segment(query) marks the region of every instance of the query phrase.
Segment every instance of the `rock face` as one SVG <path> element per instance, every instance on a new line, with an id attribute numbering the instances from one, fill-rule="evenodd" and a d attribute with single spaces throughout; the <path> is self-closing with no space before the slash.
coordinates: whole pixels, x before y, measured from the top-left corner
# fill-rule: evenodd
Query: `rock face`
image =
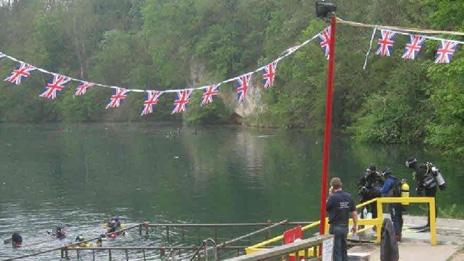
<path id="1" fill-rule="evenodd" d="M 265 111 L 267 107 L 263 104 L 261 92 L 262 92 L 261 74 L 253 74 L 251 82 L 251 86 L 249 87 L 245 101 L 241 102 L 237 102 L 236 87 L 236 82 L 234 81 L 221 86 L 219 96 L 224 102 L 224 103 L 229 109 L 235 113 L 233 116 L 234 121 L 242 122 L 240 119 L 256 116 Z M 190 78 L 191 86 L 197 87 L 208 83 L 212 84 L 211 79 L 218 78 L 209 74 L 203 64 L 199 63 L 193 59 L 191 59 L 190 66 Z M 223 81 L 222 79 L 217 82 Z"/>

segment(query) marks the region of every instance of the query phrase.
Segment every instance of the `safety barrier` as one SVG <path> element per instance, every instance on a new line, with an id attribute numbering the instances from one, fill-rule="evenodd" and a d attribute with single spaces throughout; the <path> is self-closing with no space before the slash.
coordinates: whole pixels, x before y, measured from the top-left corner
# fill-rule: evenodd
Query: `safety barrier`
<path id="1" fill-rule="evenodd" d="M 48 253 L 55 252 L 60 253 L 62 259 L 78 259 L 84 256 L 93 260 L 96 256 L 100 257 L 104 255 L 110 260 L 114 259 L 116 253 L 119 259 L 121 255 L 126 257 L 126 261 L 131 255 L 131 261 L 135 255 L 138 260 L 152 259 L 154 257 L 179 256 L 184 255 L 188 257 L 194 252 L 200 256 L 204 256 L 209 249 L 207 246 L 167 246 L 153 247 L 149 246 L 145 247 L 97 247 L 96 241 L 100 239 L 100 236 L 79 242 L 73 243 L 58 247 L 24 255 L 10 258 L 5 260 L 17 260 L 27 258 L 40 256 Z M 214 248 L 218 255 L 225 252 L 236 252 L 236 255 L 243 254 L 243 251 L 248 243 L 243 243 L 243 240 L 264 234 L 263 238 L 267 238 L 271 237 L 273 231 L 284 229 L 296 225 L 306 225 L 312 222 L 289 222 L 285 220 L 278 222 L 244 223 L 221 223 L 217 224 L 211 223 L 198 224 L 182 223 L 171 223 L 161 224 L 145 222 L 127 227 L 117 231 L 119 233 L 130 230 L 137 230 L 140 236 L 149 236 L 153 229 L 160 229 L 165 232 L 166 241 L 172 241 L 171 234 L 179 234 L 180 229 L 183 240 L 186 229 L 205 228 L 211 230 L 214 234 L 210 240 L 217 243 L 218 234 L 218 230 L 227 228 L 235 230 L 242 228 L 259 228 L 252 232 L 217 244 Z M 110 236 L 108 232 L 105 237 Z M 78 246 L 83 244 L 85 247 Z M 235 244 L 242 242 L 240 245 Z"/>
<path id="2" fill-rule="evenodd" d="M 248 255 L 244 255 L 226 260 L 231 261 L 246 261 L 269 260 L 302 260 L 303 257 L 305 261 L 306 260 L 319 260 L 319 258 L 310 258 L 315 256 L 311 254 L 311 252 L 315 253 L 325 240 L 331 240 L 333 236 L 331 235 L 324 235 L 307 239 L 299 240 L 292 243 L 253 253 Z"/>
<path id="3" fill-rule="evenodd" d="M 429 208 L 430 224 L 430 241 L 431 245 L 436 245 L 436 223 L 435 202 L 435 198 L 431 197 L 383 197 L 379 198 L 376 198 L 362 203 L 356 206 L 356 209 L 360 209 L 375 202 L 377 210 L 377 218 L 365 219 L 358 219 L 358 225 L 365 226 L 363 229 L 358 230 L 358 233 L 364 232 L 375 226 L 376 232 L 376 237 L 375 242 L 379 243 L 381 239 L 381 229 L 383 222 L 383 204 L 400 203 L 405 205 L 412 204 L 428 204 Z M 278 235 L 278 236 L 251 246 L 246 248 L 245 251 L 247 255 L 259 251 L 263 250 L 271 246 L 275 246 L 277 244 L 281 244 L 283 239 L 283 235 Z M 317 221 L 303 227 L 302 228 L 303 231 L 318 227 L 321 221 Z M 326 227 L 325 231 L 329 231 L 329 225 L 326 219 L 325 223 Z M 349 219 L 350 225 L 352 225 L 352 219 Z"/>

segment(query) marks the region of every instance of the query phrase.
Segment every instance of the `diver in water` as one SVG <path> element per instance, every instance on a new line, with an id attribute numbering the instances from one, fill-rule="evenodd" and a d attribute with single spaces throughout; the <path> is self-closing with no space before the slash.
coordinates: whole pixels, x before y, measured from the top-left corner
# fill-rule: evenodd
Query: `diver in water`
<path id="1" fill-rule="evenodd" d="M 81 235 L 78 235 L 75 240 L 75 241 L 77 244 L 78 242 L 77 247 L 85 248 L 86 247 L 91 247 L 91 244 L 89 242 L 85 242 L 85 238 Z"/>
<path id="2" fill-rule="evenodd" d="M 121 221 L 120 220 L 118 216 L 115 216 L 111 218 L 107 225 L 108 229 L 107 228 L 107 233 L 109 238 L 114 238 L 121 234 L 125 235 L 124 234 L 124 232 L 117 232 L 122 229 Z"/>
<path id="3" fill-rule="evenodd" d="M 55 237 L 58 239 L 64 239 L 66 237 L 66 233 L 65 232 L 64 227 L 60 226 L 57 226 L 55 230 Z"/>
<path id="4" fill-rule="evenodd" d="M 19 233 L 15 232 L 14 234 L 13 232 L 11 239 L 12 247 L 14 248 L 18 248 L 22 246 L 22 241 L 23 241 L 22 237 Z"/>
<path id="5" fill-rule="evenodd" d="M 359 179 L 358 184 L 358 193 L 360 197 L 360 203 L 362 203 L 377 197 L 381 197 L 380 190 L 383 185 L 384 181 L 382 175 L 376 171 L 376 166 L 371 164 L 366 170 L 363 176 Z M 372 213 L 372 218 L 377 218 L 377 210 L 375 202 L 366 206 L 367 210 Z M 361 217 L 366 218 L 363 213 L 364 211 L 361 211 Z"/>
<path id="6" fill-rule="evenodd" d="M 416 189 L 416 193 L 418 196 L 433 197 L 435 198 L 435 209 L 436 217 L 438 214 L 437 209 L 436 193 L 438 188 L 441 190 L 445 190 L 446 186 L 446 182 L 439 169 L 429 162 L 418 164 L 415 157 L 408 158 L 405 163 L 405 166 L 413 170 L 413 179 L 415 182 Z M 424 231 L 429 231 L 430 221 L 430 216 L 428 216 L 427 224 L 424 226 L 418 227 L 415 229 L 421 229 Z"/>

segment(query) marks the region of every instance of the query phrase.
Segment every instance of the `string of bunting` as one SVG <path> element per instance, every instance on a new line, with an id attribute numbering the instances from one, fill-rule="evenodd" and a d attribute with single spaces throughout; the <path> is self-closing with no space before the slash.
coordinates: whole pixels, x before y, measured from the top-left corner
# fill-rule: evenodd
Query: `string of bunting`
<path id="1" fill-rule="evenodd" d="M 409 37 L 409 42 L 405 45 L 402 58 L 406 60 L 415 60 L 422 48 L 426 40 L 432 40 L 440 42 L 436 50 L 434 62 L 438 64 L 445 64 L 450 63 L 453 56 L 456 51 L 459 44 L 464 45 L 463 41 L 442 38 L 426 35 L 427 34 L 446 34 L 460 36 L 464 36 L 464 33 L 451 31 L 442 31 L 425 29 L 409 28 L 393 26 L 375 25 L 349 21 L 344 20 L 340 18 L 336 18 L 339 23 L 351 25 L 357 27 L 366 27 L 373 28 L 373 30 L 368 50 L 366 54 L 363 69 L 366 69 L 368 56 L 369 56 L 375 36 L 377 31 L 380 31 L 380 37 L 377 41 L 377 48 L 375 54 L 384 57 L 391 56 L 393 51 L 393 47 L 395 43 L 397 35 L 404 35 Z"/>
<path id="2" fill-rule="evenodd" d="M 274 85 L 277 72 L 277 65 L 283 59 L 289 56 L 312 41 L 318 39 L 326 57 L 328 57 L 330 36 L 330 27 L 329 27 L 300 44 L 286 49 L 278 58 L 266 65 L 258 68 L 255 70 L 217 83 L 204 86 L 184 89 L 152 90 L 148 90 L 124 88 L 117 86 L 113 86 L 81 80 L 60 74 L 48 71 L 25 62 L 4 53 L 0 52 L 0 59 L 5 58 L 18 63 L 17 68 L 13 70 L 9 76 L 3 80 L 19 86 L 22 81 L 29 77 L 33 71 L 36 71 L 53 76 L 50 82 L 46 83 L 44 92 L 38 96 L 51 100 L 56 98 L 58 93 L 64 89 L 70 82 L 76 82 L 77 86 L 74 93 L 75 97 L 85 95 L 89 89 L 96 87 L 106 88 L 110 88 L 114 90 L 114 94 L 110 96 L 110 102 L 106 105 L 106 109 L 114 108 L 118 108 L 123 100 L 126 99 L 129 93 L 146 93 L 146 99 L 143 104 L 143 108 L 141 112 L 142 116 L 150 114 L 154 112 L 154 107 L 158 104 L 160 96 L 167 93 L 175 93 L 177 97 L 174 101 L 174 107 L 171 114 L 185 112 L 191 96 L 192 92 L 202 90 L 201 106 L 205 106 L 213 102 L 213 98 L 219 94 L 219 87 L 230 82 L 235 82 L 235 88 L 238 102 L 242 102 L 246 99 L 248 91 L 251 86 L 252 75 L 259 72 L 262 72 L 263 85 L 264 89 L 268 89 Z"/>

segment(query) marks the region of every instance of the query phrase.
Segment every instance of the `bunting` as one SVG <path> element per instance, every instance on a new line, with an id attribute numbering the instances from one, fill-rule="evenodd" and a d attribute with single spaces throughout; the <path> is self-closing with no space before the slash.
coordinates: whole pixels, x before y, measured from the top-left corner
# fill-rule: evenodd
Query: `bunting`
<path id="1" fill-rule="evenodd" d="M 239 102 L 243 102 L 245 100 L 248 90 L 250 86 L 251 74 L 245 74 L 247 75 L 243 75 L 236 79 L 237 83 L 236 90 L 237 94 L 237 98 Z"/>
<path id="2" fill-rule="evenodd" d="M 384 56 L 391 56 L 391 53 L 393 48 L 395 32 L 388 30 L 381 30 L 381 39 L 378 40 L 378 48 L 376 52 L 377 55 Z"/>
<path id="3" fill-rule="evenodd" d="M 267 65 L 266 65 L 263 71 L 263 85 L 265 89 L 272 87 L 274 84 L 274 82 L 276 74 L 277 62 L 275 61 L 271 63 Z"/>
<path id="4" fill-rule="evenodd" d="M 402 57 L 404 59 L 414 60 L 417 55 L 420 51 L 422 47 L 423 42 L 425 41 L 425 37 L 420 35 L 410 35 L 410 41 L 407 45 L 406 43 L 405 51 Z"/>
<path id="5" fill-rule="evenodd" d="M 446 64 L 450 63 L 453 56 L 456 51 L 459 44 L 464 44 L 463 41 L 454 40 L 439 38 L 431 36 L 418 34 L 412 34 L 405 31 L 398 31 L 383 29 L 381 31 L 382 37 L 378 41 L 378 48 L 376 54 L 382 56 L 391 56 L 396 35 L 404 35 L 409 37 L 409 42 L 406 43 L 402 57 L 404 60 L 414 60 L 416 59 L 427 40 L 439 41 L 440 43 L 436 51 L 434 62 L 438 64 Z M 374 29 L 372 34 L 371 43 L 372 45 L 373 37 L 378 27 L 373 25 Z M 370 51 L 370 47 L 366 54 L 364 69 L 366 68 L 367 58 Z M 425 30 L 424 33 L 431 33 L 431 30 Z M 408 31 L 416 31 L 409 29 L 404 29 Z M 458 32 L 447 32 L 450 33 L 460 33 Z M 434 32 L 440 32 L 439 30 Z"/>
<path id="6" fill-rule="evenodd" d="M 52 100 L 55 99 L 58 91 L 62 91 L 65 87 L 64 85 L 69 82 L 71 78 L 61 75 L 55 74 L 51 83 L 48 83 L 45 88 L 47 89 L 41 94 L 38 96 Z"/>
<path id="7" fill-rule="evenodd" d="M 127 97 L 126 93 L 130 91 L 128 89 L 122 88 L 117 87 L 116 89 L 115 87 L 115 94 L 112 95 L 110 99 L 110 102 L 107 104 L 106 109 L 113 108 L 117 108 L 120 106 L 120 102 L 126 98 L 128 98 Z"/>
<path id="8" fill-rule="evenodd" d="M 181 90 L 177 92 L 177 98 L 174 102 L 174 108 L 171 114 L 179 113 L 181 112 L 185 112 L 187 107 L 187 105 L 189 102 L 190 96 L 192 92 L 192 90 L 190 89 L 184 89 L 186 90 Z"/>
<path id="9" fill-rule="evenodd" d="M 6 81 L 13 83 L 17 85 L 20 85 L 23 78 L 26 78 L 30 76 L 30 72 L 36 69 L 36 68 L 28 64 L 23 63 L 21 62 L 16 70 L 13 71 L 9 77 L 5 78 L 5 82 Z"/>
<path id="10" fill-rule="evenodd" d="M 331 32 L 331 26 L 329 26 L 320 33 L 317 35 L 319 39 L 321 48 L 323 49 L 324 55 L 328 60 L 329 58 L 330 50 Z"/>
<path id="11" fill-rule="evenodd" d="M 213 102 L 213 97 L 219 94 L 219 89 L 218 91 L 219 86 L 217 85 L 212 85 L 210 86 L 209 86 L 205 89 L 203 94 L 202 97 L 201 106 L 204 106 L 208 104 Z"/>
<path id="12" fill-rule="evenodd" d="M 193 91 L 201 90 L 203 92 L 201 100 L 201 107 L 213 102 L 215 96 L 219 95 L 219 87 L 229 83 L 236 82 L 237 101 L 243 103 L 251 86 L 251 78 L 254 73 L 259 73 L 262 75 L 263 87 L 267 89 L 275 85 L 275 78 L 277 74 L 277 65 L 279 61 L 291 55 L 314 40 L 318 40 L 319 44 L 323 51 L 325 56 L 329 59 L 331 36 L 331 27 L 329 26 L 319 33 L 299 44 L 286 49 L 275 59 L 269 63 L 250 72 L 245 73 L 217 83 L 208 85 L 185 89 L 169 89 L 161 91 L 137 89 L 129 89 L 81 80 L 54 73 L 19 60 L 0 51 L 0 58 L 5 58 L 15 62 L 19 65 L 4 80 L 20 86 L 23 80 L 31 76 L 31 72 L 35 70 L 43 74 L 52 75 L 53 79 L 45 85 L 45 91 L 38 96 L 52 100 L 57 97 L 57 92 L 62 91 L 67 83 L 74 80 L 78 85 L 74 92 L 74 96 L 82 96 L 91 88 L 95 87 L 108 88 L 112 89 L 114 93 L 110 98 L 110 102 L 107 104 L 106 109 L 119 107 L 121 101 L 125 99 L 128 93 L 145 93 L 147 95 L 141 115 L 153 114 L 154 106 L 158 104 L 161 94 L 170 93 L 176 93 L 177 97 L 174 102 L 174 107 L 171 114 L 183 112 L 190 101 L 190 97 Z M 437 49 L 436 54 L 435 63 L 450 63 L 453 56 L 459 44 L 464 44 L 464 42 L 455 40 L 445 39 L 424 35 L 408 33 L 413 32 L 433 33 L 431 30 L 419 31 L 412 29 L 405 29 L 403 30 L 399 27 L 393 27 L 370 25 L 346 21 L 337 18 L 338 20 L 355 26 L 370 27 L 374 28 L 371 38 L 371 45 L 375 37 L 376 30 L 380 29 L 381 33 L 381 37 L 378 41 L 378 47 L 375 54 L 382 56 L 391 56 L 396 35 L 405 35 L 409 36 L 409 41 L 404 48 L 403 59 L 414 60 L 419 54 L 426 40 L 431 40 L 440 41 L 440 45 Z M 366 56 L 365 65 L 371 48 L 370 46 Z M 456 35 L 460 32 L 450 32 Z"/>
<path id="13" fill-rule="evenodd" d="M 87 90 L 93 86 L 94 86 L 94 83 L 87 82 L 83 81 L 84 82 L 80 82 L 74 94 L 74 96 L 79 96 L 84 95 L 87 91 Z"/>
<path id="14" fill-rule="evenodd" d="M 457 42 L 455 42 L 447 40 L 442 40 L 440 46 L 437 51 L 436 56 L 435 63 L 450 63 L 452 57 L 455 51 L 457 46 Z"/>
<path id="15" fill-rule="evenodd" d="M 157 103 L 158 105 L 159 97 L 161 96 L 162 92 L 158 91 L 147 91 L 147 98 L 144 102 L 144 108 L 142 111 L 141 115 L 147 115 L 153 113 L 153 108 Z"/>

